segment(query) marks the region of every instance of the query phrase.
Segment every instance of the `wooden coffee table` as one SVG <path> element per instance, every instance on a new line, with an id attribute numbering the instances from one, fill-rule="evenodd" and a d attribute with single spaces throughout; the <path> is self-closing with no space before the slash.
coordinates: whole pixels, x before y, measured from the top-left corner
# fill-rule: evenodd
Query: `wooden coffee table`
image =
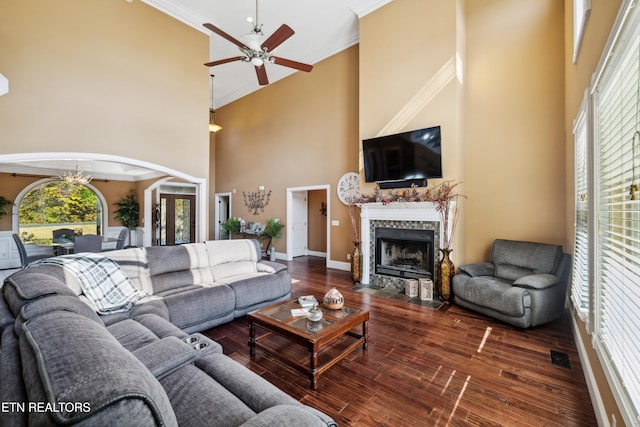
<path id="1" fill-rule="evenodd" d="M 316 390 L 319 375 L 349 354 L 361 344 L 364 351 L 368 341 L 368 326 L 369 314 L 368 310 L 345 306 L 338 310 L 331 310 L 321 305 L 324 317 L 318 322 L 311 322 L 304 316 L 292 316 L 291 309 L 301 308 L 299 302 L 296 299 L 275 304 L 252 312 L 248 314 L 250 333 L 249 345 L 251 358 L 255 356 L 256 347 L 261 349 L 286 363 L 290 366 L 308 375 L 311 382 L 310 387 Z M 305 365 L 295 360 L 287 354 L 286 348 L 269 345 L 269 341 L 274 334 L 304 347 L 308 350 L 309 363 Z M 351 342 L 344 348 L 340 348 L 333 354 L 331 347 L 340 338 L 347 336 Z M 256 338 L 256 326 L 266 330 L 266 334 Z M 351 330 L 361 326 L 361 334 Z M 319 363 L 320 352 L 324 357 L 323 363 Z"/>

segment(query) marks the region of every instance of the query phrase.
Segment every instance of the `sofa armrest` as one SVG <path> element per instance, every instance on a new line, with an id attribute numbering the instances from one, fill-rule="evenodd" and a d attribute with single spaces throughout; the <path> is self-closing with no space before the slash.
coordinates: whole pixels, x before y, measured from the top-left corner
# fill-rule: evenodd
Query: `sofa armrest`
<path id="1" fill-rule="evenodd" d="M 557 285 L 561 283 L 561 279 L 556 276 L 551 274 L 533 274 L 524 276 L 516 280 L 512 285 L 527 289 L 538 289 L 536 290 L 546 289 Z"/>
<path id="2" fill-rule="evenodd" d="M 301 405 L 276 405 L 265 410 L 257 414 L 241 425 L 241 427 L 261 427 L 277 425 L 280 426 L 306 426 L 310 427 L 314 426 L 319 427 L 337 427 L 337 424 L 329 417 L 317 411 L 310 411 L 311 408 Z"/>
<path id="3" fill-rule="evenodd" d="M 173 336 L 165 337 L 131 352 L 151 371 L 155 378 L 159 378 L 176 369 L 190 363 L 200 357 L 211 352 L 222 353 L 221 346 L 217 343 L 200 334 L 194 334 L 181 339 Z"/>
<path id="4" fill-rule="evenodd" d="M 472 277 L 483 276 L 488 276 L 495 277 L 495 268 L 494 264 L 490 263 L 475 263 L 473 264 L 467 264 L 460 267 L 459 270 L 464 273 Z"/>
<path id="5" fill-rule="evenodd" d="M 278 273 L 282 271 L 287 270 L 287 266 L 283 264 L 266 260 L 262 260 L 257 263 L 257 271 L 259 272 Z"/>

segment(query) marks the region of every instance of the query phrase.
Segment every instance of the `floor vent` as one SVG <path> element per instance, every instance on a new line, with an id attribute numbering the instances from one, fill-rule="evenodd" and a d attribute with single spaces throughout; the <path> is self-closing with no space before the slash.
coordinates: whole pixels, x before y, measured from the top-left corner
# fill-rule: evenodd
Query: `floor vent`
<path id="1" fill-rule="evenodd" d="M 551 364 L 570 369 L 570 364 L 568 354 L 566 353 L 553 350 L 550 350 Z"/>

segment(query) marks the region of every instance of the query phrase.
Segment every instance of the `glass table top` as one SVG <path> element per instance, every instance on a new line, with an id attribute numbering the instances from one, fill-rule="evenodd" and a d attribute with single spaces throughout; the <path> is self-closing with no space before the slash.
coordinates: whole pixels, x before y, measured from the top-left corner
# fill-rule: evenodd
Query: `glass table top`
<path id="1" fill-rule="evenodd" d="M 328 326 L 333 324 L 340 319 L 343 319 L 352 314 L 360 311 L 358 309 L 346 306 L 336 310 L 332 310 L 325 307 L 321 304 L 319 307 L 323 313 L 323 318 L 318 321 L 310 321 L 305 314 L 295 316 L 295 310 L 300 310 L 302 307 L 297 300 L 291 300 L 257 312 L 264 316 L 286 324 L 296 329 L 309 333 L 314 334 Z"/>

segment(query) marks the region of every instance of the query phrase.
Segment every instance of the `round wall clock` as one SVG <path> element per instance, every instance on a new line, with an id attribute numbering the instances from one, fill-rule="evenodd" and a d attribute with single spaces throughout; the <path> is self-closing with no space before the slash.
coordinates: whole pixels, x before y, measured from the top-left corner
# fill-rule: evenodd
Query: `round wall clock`
<path id="1" fill-rule="evenodd" d="M 338 197 L 341 202 L 346 205 L 351 204 L 354 199 L 360 196 L 360 178 L 358 173 L 352 172 L 348 172 L 341 177 L 338 183 L 337 190 Z"/>

